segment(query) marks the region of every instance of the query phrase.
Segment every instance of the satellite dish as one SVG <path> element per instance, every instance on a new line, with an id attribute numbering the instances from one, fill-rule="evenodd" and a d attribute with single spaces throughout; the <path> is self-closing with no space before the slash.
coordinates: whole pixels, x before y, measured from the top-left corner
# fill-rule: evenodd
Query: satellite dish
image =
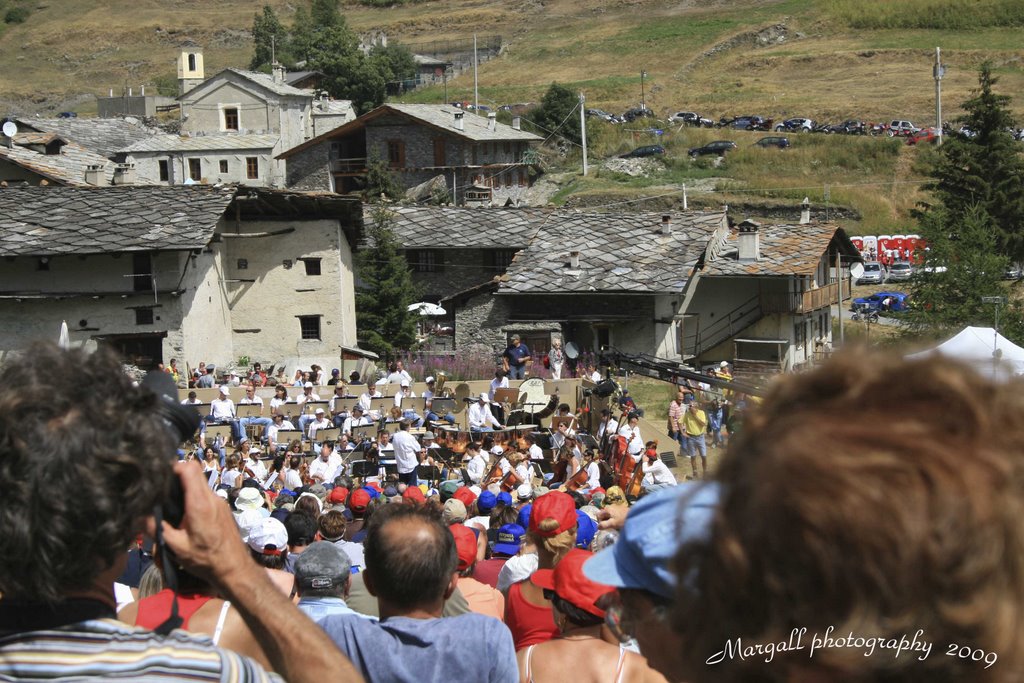
<path id="1" fill-rule="evenodd" d="M 862 277 L 864 273 L 864 267 L 862 263 L 858 262 L 852 264 L 850 268 L 850 273 L 854 279 L 858 279 Z"/>
<path id="2" fill-rule="evenodd" d="M 3 134 L 8 138 L 12 138 L 16 135 L 18 130 L 16 124 L 12 121 L 8 121 L 3 124 L 2 129 Z"/>
<path id="3" fill-rule="evenodd" d="M 573 342 L 568 342 L 565 346 L 564 351 L 565 355 L 571 360 L 574 360 L 579 357 L 580 353 L 578 346 Z"/>

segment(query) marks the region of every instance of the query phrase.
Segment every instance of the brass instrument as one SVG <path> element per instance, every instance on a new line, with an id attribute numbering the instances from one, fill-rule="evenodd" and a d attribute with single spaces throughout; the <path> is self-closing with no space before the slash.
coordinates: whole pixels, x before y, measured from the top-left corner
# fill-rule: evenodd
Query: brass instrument
<path id="1" fill-rule="evenodd" d="M 435 375 L 435 387 L 434 396 L 440 398 L 453 398 L 456 396 L 451 388 L 444 388 L 448 377 L 444 371 L 438 371 Z"/>

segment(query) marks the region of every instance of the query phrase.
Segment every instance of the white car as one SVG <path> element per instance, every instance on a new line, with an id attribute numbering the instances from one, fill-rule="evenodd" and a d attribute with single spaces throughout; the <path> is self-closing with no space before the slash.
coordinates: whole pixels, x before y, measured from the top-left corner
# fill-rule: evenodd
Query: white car
<path id="1" fill-rule="evenodd" d="M 878 262 L 869 261 L 864 263 L 864 268 L 863 272 L 857 279 L 855 284 L 859 285 L 864 284 L 883 284 L 886 279 L 886 272 L 883 266 Z"/>
<path id="2" fill-rule="evenodd" d="M 892 120 L 887 129 L 886 133 L 889 137 L 898 136 L 909 136 L 916 132 L 920 129 L 911 122 L 904 120 Z"/>

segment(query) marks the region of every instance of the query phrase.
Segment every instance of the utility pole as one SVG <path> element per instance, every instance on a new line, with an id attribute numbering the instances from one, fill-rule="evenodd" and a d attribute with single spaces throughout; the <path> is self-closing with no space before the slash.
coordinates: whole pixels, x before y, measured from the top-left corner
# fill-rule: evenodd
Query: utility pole
<path id="1" fill-rule="evenodd" d="M 474 61 L 474 110 L 479 116 L 478 82 L 478 66 L 477 43 L 477 36 L 474 32 L 474 51 L 473 55 Z"/>
<path id="2" fill-rule="evenodd" d="M 582 152 L 582 172 L 583 176 L 587 176 L 588 172 L 588 158 L 587 145 L 586 124 L 585 101 L 585 97 L 582 91 L 579 94 L 579 103 L 581 130 Z"/>
<path id="3" fill-rule="evenodd" d="M 941 145 L 943 142 L 942 116 L 941 103 L 941 81 L 944 75 L 945 68 L 941 63 L 940 47 L 936 47 L 935 58 L 935 63 L 933 69 L 933 75 L 935 82 L 936 132 L 937 130 L 937 144 Z"/>
<path id="4" fill-rule="evenodd" d="M 647 75 L 646 71 L 642 70 L 641 73 L 641 97 L 642 109 L 646 109 L 645 102 L 645 97 L 644 80 Z"/>

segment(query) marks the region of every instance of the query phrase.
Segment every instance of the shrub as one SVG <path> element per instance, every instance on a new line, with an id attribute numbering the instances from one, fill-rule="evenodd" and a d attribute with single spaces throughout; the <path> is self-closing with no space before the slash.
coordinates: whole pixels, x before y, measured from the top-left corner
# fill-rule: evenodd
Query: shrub
<path id="1" fill-rule="evenodd" d="M 8 24 L 20 24 L 27 20 L 30 14 L 30 10 L 26 7 L 22 6 L 16 6 L 9 9 L 4 16 L 4 22 Z"/>

